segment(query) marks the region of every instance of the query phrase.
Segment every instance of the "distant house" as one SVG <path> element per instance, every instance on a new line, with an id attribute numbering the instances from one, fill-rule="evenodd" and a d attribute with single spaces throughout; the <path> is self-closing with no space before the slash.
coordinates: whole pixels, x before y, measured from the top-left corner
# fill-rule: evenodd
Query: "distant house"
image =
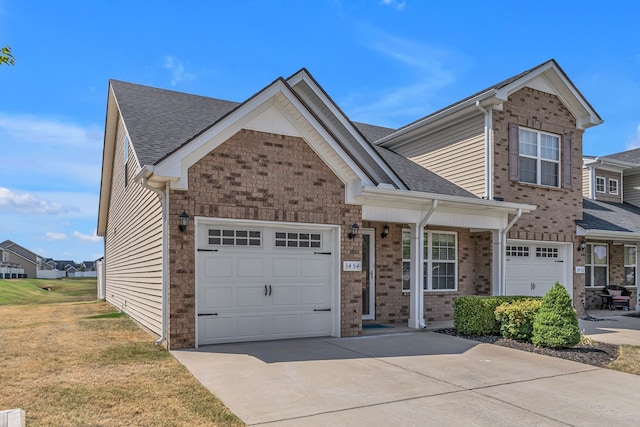
<path id="1" fill-rule="evenodd" d="M 91 272 L 89 271 L 94 271 L 96 270 L 95 265 L 96 261 L 83 261 L 80 266 L 80 271 Z"/>
<path id="2" fill-rule="evenodd" d="M 76 265 L 75 261 L 66 260 L 54 260 L 56 266 L 55 268 L 62 271 L 66 271 L 70 265 L 75 268 L 77 268 Z"/>
<path id="3" fill-rule="evenodd" d="M 18 268 L 23 270 L 23 273 L 16 273 L 24 275 L 22 277 L 36 277 L 36 272 L 43 263 L 43 258 L 31 251 L 10 240 L 5 240 L 0 245 L 0 249 L 1 255 L 0 262 L 5 265 L 10 265 L 14 268 Z"/>

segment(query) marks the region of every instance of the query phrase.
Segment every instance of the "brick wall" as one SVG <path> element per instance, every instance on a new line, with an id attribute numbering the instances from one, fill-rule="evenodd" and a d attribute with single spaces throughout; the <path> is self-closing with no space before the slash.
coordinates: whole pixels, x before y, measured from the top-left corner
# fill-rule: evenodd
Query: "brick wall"
<path id="1" fill-rule="evenodd" d="M 574 265 L 584 265 L 584 254 L 576 249 L 581 238 L 575 236 L 576 228 L 575 221 L 582 219 L 582 130 L 576 129 L 576 120 L 569 111 L 556 96 L 528 88 L 524 88 L 509 97 L 502 111 L 494 111 L 494 193 L 496 197 L 503 197 L 505 201 L 531 204 L 539 206 L 536 210 L 522 216 L 509 232 L 508 238 L 517 239 L 568 242 L 574 243 Z M 564 134 L 571 135 L 571 156 L 572 160 L 571 175 L 571 188 L 551 188 L 509 180 L 509 156 L 508 123 L 515 123 L 520 126 L 560 135 L 562 144 Z M 574 304 L 578 309 L 584 296 L 584 275 L 574 273 Z"/>
<path id="2" fill-rule="evenodd" d="M 351 223 L 361 223 L 361 207 L 344 204 L 344 185 L 301 138 L 242 130 L 189 168 L 189 191 L 170 191 L 170 227 L 169 268 L 170 296 L 169 347 L 173 349 L 195 347 L 195 271 L 193 259 L 195 248 L 193 228 L 185 233 L 178 232 L 178 216 L 184 209 L 192 218 L 196 216 L 338 225 L 342 226 L 341 245 L 341 259 L 361 259 L 361 240 L 347 238 Z M 361 329 L 361 296 L 362 274 L 358 272 L 341 272 L 341 298 L 342 336 L 357 335 Z"/>

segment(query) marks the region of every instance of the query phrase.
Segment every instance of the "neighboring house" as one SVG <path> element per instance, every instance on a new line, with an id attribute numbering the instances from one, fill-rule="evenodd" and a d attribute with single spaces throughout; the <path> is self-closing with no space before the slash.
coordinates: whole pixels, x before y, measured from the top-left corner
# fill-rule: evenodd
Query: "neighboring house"
<path id="1" fill-rule="evenodd" d="M 584 280 L 573 268 L 584 263 L 574 222 L 582 219 L 582 132 L 602 121 L 556 63 L 552 60 L 398 130 L 352 122 L 304 68 L 287 79 L 279 78 L 241 104 L 111 80 L 109 85 L 98 225 L 98 234 L 105 237 L 105 297 L 174 348 L 226 342 L 318 336 L 354 336 L 361 333 L 363 322 L 404 323 L 418 329 L 428 321 L 451 319 L 453 300 L 460 295 L 542 294 L 557 280 L 567 287 L 577 308 L 584 297 Z"/>
<path id="2" fill-rule="evenodd" d="M 74 261 L 66 260 L 54 260 L 55 265 L 57 270 L 63 271 L 67 271 L 69 267 L 73 267 L 76 268 L 76 264 Z"/>
<path id="3" fill-rule="evenodd" d="M 83 261 L 80 266 L 80 271 L 81 271 L 87 272 L 96 271 L 96 269 L 95 265 L 96 261 Z"/>
<path id="4" fill-rule="evenodd" d="M 10 264 L 23 270 L 20 274 L 24 277 L 36 278 L 36 273 L 43 259 L 33 252 L 9 240 L 6 240 L 0 244 L 0 250 L 1 254 L 0 263 L 6 264 Z"/>
<path id="5" fill-rule="evenodd" d="M 587 291 L 587 306 L 595 307 L 601 304 L 600 295 L 604 286 L 611 285 L 622 285 L 632 292 L 631 306 L 637 305 L 637 278 L 638 262 L 637 251 L 640 240 L 640 150 L 637 149 L 601 157 L 583 156 L 583 182 L 584 208 L 583 220 L 578 222 L 578 233 L 582 236 L 585 255 L 585 287 Z"/>

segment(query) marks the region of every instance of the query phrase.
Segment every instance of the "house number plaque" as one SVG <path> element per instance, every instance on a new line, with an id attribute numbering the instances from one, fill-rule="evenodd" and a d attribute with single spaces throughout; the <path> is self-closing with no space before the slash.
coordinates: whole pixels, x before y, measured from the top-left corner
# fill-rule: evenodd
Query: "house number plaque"
<path id="1" fill-rule="evenodd" d="M 343 261 L 343 271 L 362 271 L 361 261 Z"/>

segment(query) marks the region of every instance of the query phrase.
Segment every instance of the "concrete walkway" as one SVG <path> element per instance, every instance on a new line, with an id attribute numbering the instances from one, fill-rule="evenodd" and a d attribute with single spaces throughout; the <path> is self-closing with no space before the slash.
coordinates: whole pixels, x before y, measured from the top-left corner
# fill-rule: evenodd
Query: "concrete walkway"
<path id="1" fill-rule="evenodd" d="M 497 426 L 530 425 L 622 426 L 637 425 L 640 421 L 640 379 L 636 376 L 564 360 L 430 332 L 409 332 L 405 333 L 340 339 L 308 339 L 209 346 L 199 349 L 172 352 L 191 372 L 235 413 L 249 425 L 288 426 L 385 426 L 450 425 Z"/>
<path id="2" fill-rule="evenodd" d="M 588 312 L 595 320 L 591 321 L 580 319 L 578 323 L 583 334 L 597 341 L 619 345 L 627 344 L 629 345 L 640 346 L 640 317 L 632 317 L 628 314 L 639 314 L 636 312 L 629 312 L 605 310 L 601 311 Z"/>

